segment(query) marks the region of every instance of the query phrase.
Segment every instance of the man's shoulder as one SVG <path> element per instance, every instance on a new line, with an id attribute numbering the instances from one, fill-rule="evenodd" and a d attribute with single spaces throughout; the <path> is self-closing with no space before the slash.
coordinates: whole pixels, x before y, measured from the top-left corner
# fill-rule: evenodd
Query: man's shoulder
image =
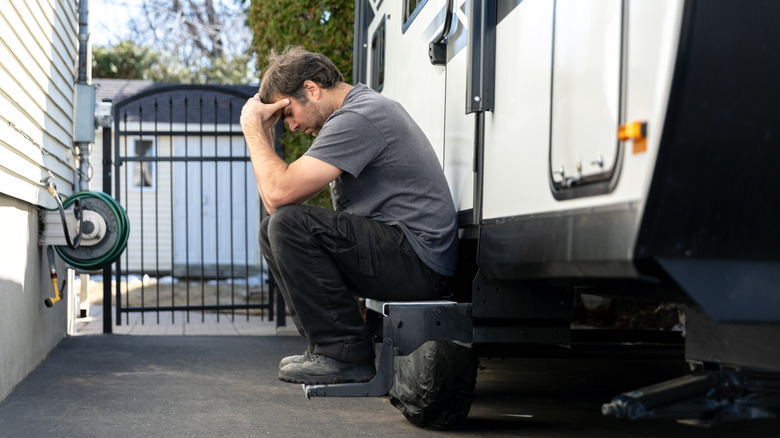
<path id="1" fill-rule="evenodd" d="M 314 142 L 321 143 L 328 139 L 328 143 L 336 138 L 338 142 L 343 142 L 349 139 L 365 138 L 368 136 L 382 135 L 380 126 L 377 123 L 376 115 L 377 113 L 377 107 L 368 105 L 346 105 L 333 113 L 327 120 Z"/>
<path id="2" fill-rule="evenodd" d="M 348 107 L 343 107 L 335 112 L 329 117 L 328 122 L 333 125 L 345 125 L 348 127 L 358 127 L 364 124 L 371 124 L 370 111 L 366 108 L 359 106 L 352 106 Z"/>
<path id="3" fill-rule="evenodd" d="M 393 100 L 368 87 L 361 83 L 357 83 L 350 92 L 345 100 L 343 107 L 349 108 L 381 105 L 394 103 Z"/>
<path id="4" fill-rule="evenodd" d="M 375 119 L 378 114 L 383 114 L 387 115 L 387 105 L 393 103 L 393 101 L 370 88 L 364 85 L 359 83 L 351 90 L 342 105 L 331 117 L 333 120 L 337 120 L 341 123 L 347 123 L 354 127 L 365 123 L 374 124 L 376 120 Z"/>

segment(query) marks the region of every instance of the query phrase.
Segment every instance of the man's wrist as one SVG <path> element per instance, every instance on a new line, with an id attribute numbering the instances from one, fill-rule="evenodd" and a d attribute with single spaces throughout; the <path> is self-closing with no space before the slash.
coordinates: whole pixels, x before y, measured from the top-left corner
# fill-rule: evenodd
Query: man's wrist
<path id="1" fill-rule="evenodd" d="M 265 132 L 261 130 L 261 131 L 253 133 L 249 135 L 245 135 L 247 142 L 248 147 L 258 146 L 259 147 L 272 147 L 273 142 L 271 137 L 270 132 Z"/>

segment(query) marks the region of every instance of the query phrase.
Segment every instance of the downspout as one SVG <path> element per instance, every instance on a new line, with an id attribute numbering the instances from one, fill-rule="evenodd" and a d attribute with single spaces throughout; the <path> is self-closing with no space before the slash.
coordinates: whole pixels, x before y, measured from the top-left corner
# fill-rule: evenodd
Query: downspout
<path id="1" fill-rule="evenodd" d="M 79 44 L 78 67 L 78 74 L 76 86 L 76 109 L 74 117 L 74 141 L 78 150 L 79 166 L 77 174 L 77 184 L 73 184 L 77 191 L 84 191 L 89 190 L 90 156 L 90 146 L 94 141 L 94 124 L 95 90 L 93 86 L 89 85 L 89 67 L 88 44 L 89 40 L 88 25 L 88 10 L 89 0 L 79 0 L 78 17 L 79 29 L 78 38 Z"/>
<path id="2" fill-rule="evenodd" d="M 87 72 L 88 42 L 89 38 L 88 27 L 88 0 L 79 0 L 79 31 L 78 35 L 79 47 L 79 54 L 78 83 L 82 83 L 86 84 L 88 81 Z"/>

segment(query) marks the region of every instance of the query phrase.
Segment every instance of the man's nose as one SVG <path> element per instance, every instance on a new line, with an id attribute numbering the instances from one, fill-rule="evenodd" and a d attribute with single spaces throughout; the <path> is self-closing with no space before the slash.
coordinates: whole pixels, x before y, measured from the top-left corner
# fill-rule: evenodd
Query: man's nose
<path id="1" fill-rule="evenodd" d="M 300 124 L 298 124 L 289 118 L 286 119 L 286 120 L 291 131 L 296 131 L 296 130 L 299 125 Z"/>

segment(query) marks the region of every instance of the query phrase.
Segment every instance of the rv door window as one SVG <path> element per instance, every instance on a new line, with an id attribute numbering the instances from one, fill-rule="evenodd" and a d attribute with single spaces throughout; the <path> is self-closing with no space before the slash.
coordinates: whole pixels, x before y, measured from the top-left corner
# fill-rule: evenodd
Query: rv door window
<path id="1" fill-rule="evenodd" d="M 619 145 L 616 134 L 620 122 L 621 56 L 623 5 L 620 0 L 557 0 L 554 19 L 554 34 L 550 174 L 555 196 L 560 199 L 604 193 L 614 187 L 615 168 L 619 158 Z M 578 191 L 578 187 L 600 185 L 598 190 L 594 187 Z"/>
<path id="2" fill-rule="evenodd" d="M 376 30 L 372 38 L 371 51 L 371 68 L 369 76 L 371 88 L 377 91 L 381 91 L 384 83 L 385 65 L 385 37 L 386 21 L 384 17 L 381 23 Z"/>

